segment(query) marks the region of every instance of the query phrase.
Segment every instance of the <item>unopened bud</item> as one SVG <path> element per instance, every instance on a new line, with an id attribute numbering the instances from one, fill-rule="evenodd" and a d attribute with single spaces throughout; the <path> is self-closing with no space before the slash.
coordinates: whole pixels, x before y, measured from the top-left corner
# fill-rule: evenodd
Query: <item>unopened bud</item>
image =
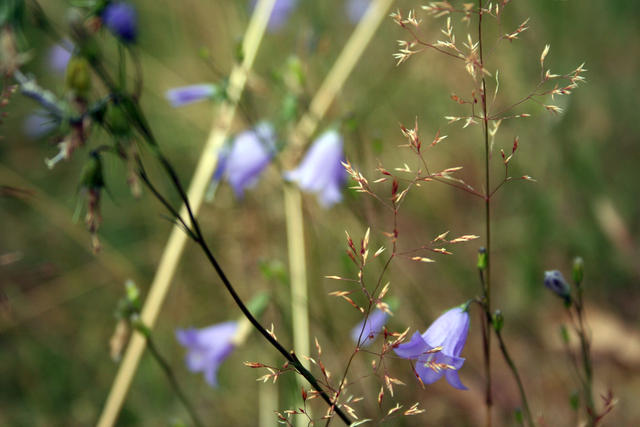
<path id="1" fill-rule="evenodd" d="M 567 302 L 571 301 L 570 289 L 569 285 L 564 278 L 561 272 L 557 270 L 550 271 L 545 271 L 544 276 L 544 285 L 553 292 L 557 295 L 561 297 Z"/>
<path id="2" fill-rule="evenodd" d="M 502 313 L 501 310 L 496 310 L 493 316 L 493 324 L 494 330 L 498 333 L 500 333 L 503 327 L 504 323 L 504 318 Z"/>
<path id="3" fill-rule="evenodd" d="M 487 266 L 487 252 L 485 248 L 484 247 L 480 247 L 478 251 L 478 255 L 477 264 L 478 269 L 482 271 L 486 270 Z"/>
<path id="4" fill-rule="evenodd" d="M 85 58 L 76 56 L 71 58 L 67 66 L 65 80 L 67 87 L 74 91 L 76 95 L 83 96 L 87 94 L 91 86 L 91 76 L 89 63 Z"/>
<path id="5" fill-rule="evenodd" d="M 138 288 L 133 280 L 130 279 L 125 282 L 126 300 L 131 306 L 135 308 L 140 308 L 140 294 Z"/>
<path id="6" fill-rule="evenodd" d="M 576 285 L 580 285 L 583 279 L 584 275 L 584 261 L 581 257 L 577 257 L 574 259 L 573 266 L 573 278 L 574 282 Z"/>

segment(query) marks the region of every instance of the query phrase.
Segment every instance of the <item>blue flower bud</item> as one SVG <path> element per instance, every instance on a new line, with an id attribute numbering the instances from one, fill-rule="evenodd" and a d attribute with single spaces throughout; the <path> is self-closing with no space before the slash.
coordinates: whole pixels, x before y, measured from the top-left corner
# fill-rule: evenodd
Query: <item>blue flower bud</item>
<path id="1" fill-rule="evenodd" d="M 544 276 L 544 285 L 553 292 L 557 295 L 565 299 L 565 301 L 571 301 L 570 291 L 570 287 L 564 278 L 561 272 L 557 270 L 553 270 L 551 271 L 545 271 Z"/>
<path id="2" fill-rule="evenodd" d="M 128 43 L 134 42 L 137 36 L 137 15 L 135 9 L 131 4 L 120 2 L 109 3 L 102 13 L 102 19 L 105 26 L 117 37 L 122 41 Z"/>

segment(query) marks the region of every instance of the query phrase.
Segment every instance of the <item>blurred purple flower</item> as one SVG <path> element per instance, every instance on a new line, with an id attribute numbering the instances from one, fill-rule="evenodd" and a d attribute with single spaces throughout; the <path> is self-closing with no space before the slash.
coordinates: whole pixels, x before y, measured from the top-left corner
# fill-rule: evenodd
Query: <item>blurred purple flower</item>
<path id="1" fill-rule="evenodd" d="M 102 19 L 106 27 L 116 36 L 125 42 L 134 42 L 137 36 L 137 14 L 135 9 L 131 4 L 122 2 L 112 2 L 102 11 Z"/>
<path id="2" fill-rule="evenodd" d="M 403 358 L 417 360 L 415 369 L 423 383 L 428 384 L 434 383 L 444 375 L 450 385 L 458 389 L 467 389 L 462 383 L 457 372 L 462 366 L 466 359 L 459 357 L 466 341 L 469 325 L 469 313 L 461 307 L 456 307 L 447 311 L 434 321 L 424 334 L 416 332 L 408 343 L 401 344 L 395 350 L 396 354 Z"/>
<path id="3" fill-rule="evenodd" d="M 242 198 L 245 189 L 253 187 L 258 181 L 260 175 L 269 163 L 274 153 L 275 147 L 275 133 L 272 126 L 268 123 L 260 123 L 252 130 L 245 131 L 237 135 L 234 139 L 227 155 L 220 163 L 224 170 L 219 173 L 224 173 L 224 177 L 228 180 L 234 191 L 237 197 Z"/>
<path id="4" fill-rule="evenodd" d="M 60 73 L 64 73 L 66 69 L 68 63 L 72 55 L 73 48 L 73 44 L 68 40 L 64 39 L 58 44 L 53 45 L 49 50 L 47 62 L 51 70 Z"/>
<path id="5" fill-rule="evenodd" d="M 30 139 L 37 139 L 43 137 L 57 128 L 59 124 L 57 120 L 46 112 L 47 111 L 39 110 L 28 115 L 23 124 L 23 131 Z"/>
<path id="6" fill-rule="evenodd" d="M 216 86 L 212 84 L 197 84 L 174 88 L 168 90 L 165 95 L 166 99 L 171 103 L 172 107 L 178 107 L 213 97 L 217 92 Z"/>
<path id="7" fill-rule="evenodd" d="M 377 309 L 370 314 L 367 320 L 366 325 L 364 320 L 354 327 L 351 332 L 351 337 L 354 342 L 358 343 L 358 340 L 362 330 L 362 334 L 360 346 L 365 347 L 371 344 L 375 338 L 382 330 L 387 320 L 389 315 L 385 312 L 379 309 Z"/>
<path id="8" fill-rule="evenodd" d="M 269 31 L 273 32 L 278 30 L 283 27 L 292 12 L 297 4 L 298 0 L 276 0 L 267 26 Z M 257 0 L 252 0 L 251 5 L 252 10 L 256 7 Z"/>
<path id="9" fill-rule="evenodd" d="M 221 364 L 230 354 L 234 348 L 232 340 L 236 333 L 238 328 L 238 323 L 234 321 L 229 321 L 201 329 L 197 329 L 193 328 L 176 330 L 176 337 L 180 344 L 184 346 L 188 351 L 185 358 L 185 363 L 190 372 L 203 372 L 207 383 L 213 387 L 217 387 L 217 372 Z"/>
<path id="10" fill-rule="evenodd" d="M 343 152 L 343 140 L 340 134 L 334 130 L 329 130 L 316 139 L 296 170 L 285 172 L 284 176 L 286 180 L 297 182 L 301 189 L 308 192 L 317 193 L 320 204 L 324 207 L 328 207 L 342 200 L 341 188 L 346 178 L 346 172 L 341 164 L 344 159 Z"/>
<path id="11" fill-rule="evenodd" d="M 370 4 L 372 0 L 349 0 L 345 5 L 347 15 L 349 19 L 353 24 L 357 23 L 361 20 Z"/>

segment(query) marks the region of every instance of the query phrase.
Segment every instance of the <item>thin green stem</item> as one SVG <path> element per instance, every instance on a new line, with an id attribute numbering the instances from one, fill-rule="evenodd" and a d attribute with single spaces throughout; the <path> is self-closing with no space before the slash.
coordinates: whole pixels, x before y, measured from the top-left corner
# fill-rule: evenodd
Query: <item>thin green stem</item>
<path id="1" fill-rule="evenodd" d="M 517 368 L 506 347 L 504 340 L 500 331 L 494 329 L 498 340 L 500 349 L 502 353 L 506 363 L 507 363 L 512 373 L 517 384 L 520 395 L 524 413 L 527 422 L 530 427 L 534 427 L 535 425 L 529 406 L 524 387 L 522 382 Z"/>
<path id="2" fill-rule="evenodd" d="M 593 426 L 596 424 L 597 414 L 595 410 L 595 405 L 593 397 L 593 372 L 590 349 L 590 342 L 584 324 L 584 311 L 582 293 L 582 287 L 579 282 L 577 285 L 577 296 L 575 306 L 578 322 L 576 329 L 580 340 L 582 361 L 584 372 L 583 392 L 586 403 L 588 415 L 588 425 Z"/>
<path id="3" fill-rule="evenodd" d="M 490 169 L 489 165 L 490 155 L 490 150 L 488 130 L 488 115 L 486 97 L 486 82 L 484 76 L 483 43 L 482 34 L 482 19 L 483 15 L 482 6 L 482 0 L 478 0 L 479 13 L 478 24 L 478 35 L 479 57 L 482 79 L 481 97 L 482 101 L 483 117 L 483 131 L 485 151 L 485 225 L 486 243 L 485 247 L 487 252 L 486 279 L 484 283 L 485 293 L 485 301 L 487 313 L 491 313 L 491 218 L 490 214 L 491 210 L 491 197 L 489 196 L 490 186 Z M 485 425 L 489 427 L 492 423 L 491 411 L 492 403 L 491 359 L 491 334 L 487 332 L 485 346 L 485 373 L 486 377 L 485 402 L 487 410 Z"/>
<path id="4" fill-rule="evenodd" d="M 191 417 L 195 425 L 199 427 L 203 427 L 205 423 L 199 418 L 195 409 L 181 388 L 171 367 L 159 352 L 154 342 L 151 338 L 150 334 L 142 332 L 147 342 L 147 346 L 152 356 L 160 366 L 170 382 L 171 386 Z"/>

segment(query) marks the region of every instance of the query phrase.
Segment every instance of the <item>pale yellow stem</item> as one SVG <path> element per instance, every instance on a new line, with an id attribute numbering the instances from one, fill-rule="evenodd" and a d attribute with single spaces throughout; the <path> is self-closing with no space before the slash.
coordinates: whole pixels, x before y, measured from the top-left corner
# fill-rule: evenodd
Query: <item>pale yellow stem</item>
<path id="1" fill-rule="evenodd" d="M 288 252 L 290 270 L 291 292 L 291 302 L 294 350 L 299 356 L 310 356 L 307 284 L 307 278 L 305 254 L 304 229 L 301 194 L 297 187 L 285 183 L 284 188 L 284 208 L 286 221 Z M 301 358 L 302 363 L 308 368 L 308 360 Z M 299 377 L 304 382 L 304 378 Z"/>
<path id="2" fill-rule="evenodd" d="M 292 167 L 300 152 L 316 130 L 319 122 L 323 117 L 363 53 L 382 20 L 388 12 L 393 0 L 374 0 L 347 42 L 310 104 L 309 110 L 302 117 L 291 134 L 286 158 L 282 160 L 285 167 Z M 284 188 L 284 205 L 287 235 L 290 275 L 292 320 L 294 344 L 294 351 L 299 355 L 310 356 L 309 319 L 304 234 L 304 223 L 300 190 L 296 187 L 285 183 Z M 306 425 L 308 420 L 300 415 L 296 420 L 296 425 Z M 302 378 L 298 376 L 299 387 L 305 386 Z M 308 367 L 307 359 L 301 358 L 302 362 Z"/>
<path id="3" fill-rule="evenodd" d="M 278 411 L 278 403 L 279 397 L 277 391 L 277 386 L 269 382 L 265 383 L 261 381 L 258 386 L 259 415 L 258 426 L 261 427 L 277 427 L 279 426 L 275 412 Z M 273 390 L 275 386 L 276 390 Z"/>
<path id="4" fill-rule="evenodd" d="M 230 76 L 228 90 L 228 100 L 221 105 L 215 116 L 213 126 L 201 155 L 188 191 L 188 197 L 195 216 L 198 212 L 211 177 L 217 164 L 218 158 L 217 154 L 228 134 L 242 93 L 246 82 L 248 72 L 252 66 L 274 4 L 276 0 L 259 0 L 249 23 L 242 46 L 244 55 L 243 62 L 233 68 Z M 175 272 L 188 237 L 179 226 L 174 226 L 164 251 L 141 313 L 141 320 L 148 328 L 153 328 Z M 144 337 L 137 332 L 130 341 L 116 376 L 98 423 L 98 427 L 110 427 L 114 425 L 146 345 Z M 184 205 L 181 210 L 182 218 L 188 218 Z"/>

